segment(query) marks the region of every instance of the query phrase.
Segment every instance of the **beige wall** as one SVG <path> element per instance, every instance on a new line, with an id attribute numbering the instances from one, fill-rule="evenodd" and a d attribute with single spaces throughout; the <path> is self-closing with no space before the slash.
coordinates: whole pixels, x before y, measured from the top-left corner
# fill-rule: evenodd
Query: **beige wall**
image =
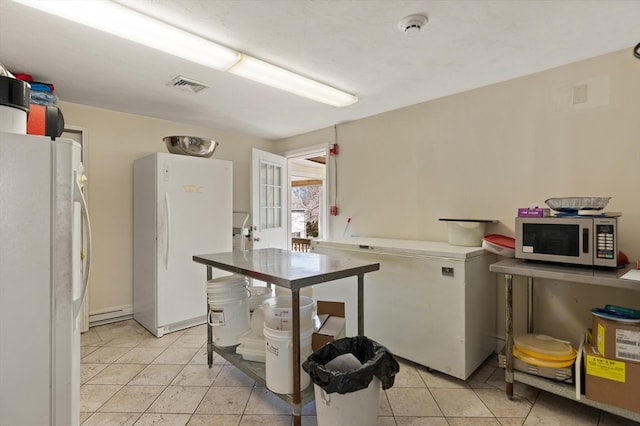
<path id="1" fill-rule="evenodd" d="M 634 261 L 640 258 L 640 89 L 640 62 L 627 50 L 621 51 L 528 76 L 338 126 L 338 204 L 341 214 L 331 220 L 331 236 L 339 236 L 348 217 L 352 218 L 351 232 L 355 235 L 443 241 L 447 238 L 446 225 L 437 218 L 487 218 L 501 221 L 487 229 L 488 233 L 513 234 L 517 208 L 536 204 L 543 205 L 546 198 L 568 196 L 612 196 L 607 210 L 624 212 L 619 223 L 619 247 Z M 589 309 L 609 302 L 640 308 L 640 292 L 614 291 L 541 281 L 536 287 L 536 330 L 577 341 L 582 328 L 590 322 Z M 277 142 L 277 150 L 281 152 L 321 143 L 334 143 L 333 129 L 329 128 Z M 571 87 L 587 83 L 588 102 L 574 106 L 571 101 Z M 500 298 L 498 318 L 500 326 L 499 335 L 504 333 L 504 307 Z M 524 285 L 517 285 L 515 296 L 521 313 Z M 525 331 L 524 315 L 519 315 L 515 332 Z"/>
<path id="2" fill-rule="evenodd" d="M 234 173 L 234 210 L 249 210 L 249 171 L 252 146 L 269 151 L 273 142 L 194 126 L 64 102 L 60 102 L 59 106 L 64 113 L 66 125 L 85 127 L 88 131 L 89 147 L 88 176 L 89 204 L 93 233 L 93 258 L 90 285 L 89 313 L 93 315 L 119 308 L 132 306 L 132 172 L 133 160 L 153 152 L 167 152 L 162 138 L 169 135 L 192 135 L 217 139 L 220 143 L 213 157 L 233 161 Z"/>

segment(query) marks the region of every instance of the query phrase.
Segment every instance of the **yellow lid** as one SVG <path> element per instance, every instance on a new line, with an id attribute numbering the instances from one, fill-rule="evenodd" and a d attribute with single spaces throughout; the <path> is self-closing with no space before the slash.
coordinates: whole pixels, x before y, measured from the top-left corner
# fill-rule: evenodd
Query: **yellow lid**
<path id="1" fill-rule="evenodd" d="M 554 361 L 544 360 L 529 356 L 521 352 L 514 347 L 513 350 L 513 355 L 517 358 L 528 364 L 536 366 L 551 368 L 565 368 L 571 366 L 575 362 L 574 359 L 569 360 L 565 361 Z"/>
<path id="2" fill-rule="evenodd" d="M 571 353 L 566 355 L 560 356 L 554 356 L 546 354 L 528 350 L 517 345 L 514 345 L 514 349 L 516 349 L 524 354 L 541 360 L 545 360 L 557 362 L 568 361 L 575 359 L 577 355 L 577 351 L 573 349 Z"/>
<path id="3" fill-rule="evenodd" d="M 574 354 L 575 350 L 568 341 L 564 341 L 547 335 L 539 334 L 525 334 L 514 338 L 514 343 L 521 351 L 523 350 L 530 354 L 537 354 L 537 356 L 551 357 L 554 359 L 566 359 Z"/>

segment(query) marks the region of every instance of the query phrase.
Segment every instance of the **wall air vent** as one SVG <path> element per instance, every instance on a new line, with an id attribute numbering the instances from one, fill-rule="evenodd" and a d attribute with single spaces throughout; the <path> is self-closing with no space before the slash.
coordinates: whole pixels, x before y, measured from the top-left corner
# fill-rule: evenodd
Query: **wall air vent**
<path id="1" fill-rule="evenodd" d="M 192 93 L 197 93 L 205 89 L 211 87 L 204 83 L 193 79 L 187 78 L 183 76 L 177 76 L 171 81 L 167 85 L 167 86 L 176 88 L 180 90 Z"/>

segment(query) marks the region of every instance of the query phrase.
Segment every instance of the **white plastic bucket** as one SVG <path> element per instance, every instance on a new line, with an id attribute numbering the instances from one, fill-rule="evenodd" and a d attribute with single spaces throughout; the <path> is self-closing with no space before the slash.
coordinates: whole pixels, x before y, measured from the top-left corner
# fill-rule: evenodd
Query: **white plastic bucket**
<path id="1" fill-rule="evenodd" d="M 285 331 L 292 330 L 292 318 L 293 312 L 292 301 L 292 297 L 286 296 L 277 296 L 263 301 L 262 308 L 264 315 L 265 327 L 275 330 L 283 330 Z M 299 301 L 300 309 L 300 330 L 312 329 L 313 325 L 313 318 L 315 314 L 315 303 L 314 299 L 300 295 Z"/>
<path id="2" fill-rule="evenodd" d="M 337 425 L 366 426 L 374 425 L 378 424 L 378 414 L 379 394 L 381 386 L 380 380 L 375 376 L 367 388 L 355 392 L 343 394 L 335 393 L 328 394 L 319 386 L 314 384 L 314 392 L 316 404 L 317 422 L 317 426 L 333 426 Z"/>
<path id="3" fill-rule="evenodd" d="M 274 292 L 272 288 L 264 287 L 249 287 L 251 295 L 249 301 L 249 306 L 250 312 L 253 312 L 261 306 L 263 302 L 272 297 Z"/>
<path id="4" fill-rule="evenodd" d="M 250 295 L 246 285 L 247 282 L 245 277 L 236 275 L 224 277 L 209 281 L 207 287 L 207 293 L 209 309 L 207 321 L 213 328 L 214 343 L 218 346 L 223 347 L 234 346 L 239 344 L 239 337 L 250 328 L 250 317 L 249 313 L 248 302 Z"/>
<path id="5" fill-rule="evenodd" d="M 466 221 L 448 221 L 448 243 L 452 245 L 472 247 L 480 247 L 482 244 L 482 238 L 484 237 L 486 225 L 484 222 Z"/>
<path id="6" fill-rule="evenodd" d="M 263 333 L 265 337 L 265 361 L 266 383 L 267 388 L 272 391 L 279 394 L 289 394 L 293 393 L 293 333 L 290 331 L 274 330 L 265 326 Z M 312 328 L 301 330 L 300 341 L 300 362 L 303 363 L 312 352 L 311 342 L 312 332 Z M 301 368 L 300 371 L 300 387 L 301 391 L 307 388 L 311 382 L 310 376 Z"/>

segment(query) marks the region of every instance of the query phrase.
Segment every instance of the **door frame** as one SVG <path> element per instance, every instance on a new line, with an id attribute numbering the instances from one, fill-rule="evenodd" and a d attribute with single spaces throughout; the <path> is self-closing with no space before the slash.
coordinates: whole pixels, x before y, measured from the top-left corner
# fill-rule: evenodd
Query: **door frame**
<path id="1" fill-rule="evenodd" d="M 321 205 L 321 211 L 319 227 L 320 230 L 319 239 L 327 239 L 329 236 L 329 178 L 330 174 L 329 171 L 330 167 L 329 156 L 329 143 L 318 144 L 296 149 L 284 151 L 278 154 L 286 158 L 287 162 L 292 159 L 306 157 L 323 152 L 326 159 L 325 168 L 325 175 L 323 179 L 323 183 Z M 290 243 L 292 237 L 291 232 L 291 197 L 289 196 L 288 204 L 287 208 L 288 212 L 287 238 Z M 290 167 L 287 167 L 287 191 L 291 194 L 291 182 L 292 176 Z"/>

